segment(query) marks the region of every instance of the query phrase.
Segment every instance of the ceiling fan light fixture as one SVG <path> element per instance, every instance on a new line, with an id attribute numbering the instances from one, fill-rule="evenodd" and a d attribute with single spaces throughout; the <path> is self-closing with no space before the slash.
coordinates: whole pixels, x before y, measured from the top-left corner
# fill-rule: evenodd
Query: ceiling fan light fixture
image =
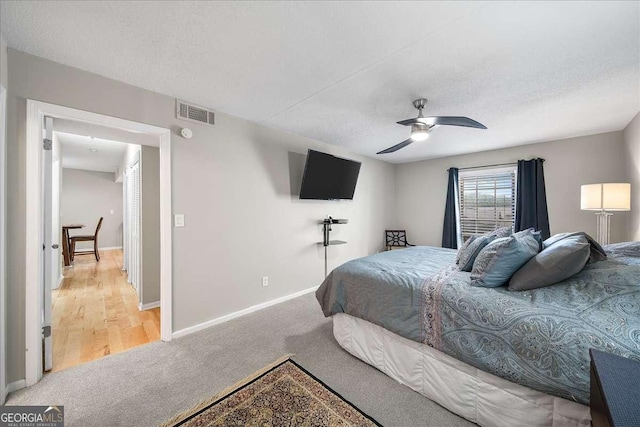
<path id="1" fill-rule="evenodd" d="M 411 126 L 411 134 L 408 139 L 400 143 L 378 152 L 376 154 L 387 154 L 395 152 L 415 142 L 428 140 L 430 131 L 440 126 L 458 126 L 481 129 L 487 129 L 487 127 L 480 123 L 467 117 L 459 116 L 438 116 L 424 117 L 422 110 L 426 105 L 428 100 L 424 98 L 413 100 L 413 105 L 418 111 L 418 117 L 410 119 L 402 120 L 396 123 L 405 126 Z"/>
<path id="2" fill-rule="evenodd" d="M 411 137 L 410 135 L 411 140 L 418 142 L 419 141 L 424 141 L 428 139 L 429 137 L 429 127 L 425 125 L 414 124 L 412 126 Z"/>

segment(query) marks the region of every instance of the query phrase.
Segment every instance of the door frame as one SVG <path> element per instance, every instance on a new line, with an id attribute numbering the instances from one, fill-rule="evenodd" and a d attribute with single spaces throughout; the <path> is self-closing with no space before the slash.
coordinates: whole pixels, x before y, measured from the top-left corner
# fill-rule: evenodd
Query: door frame
<path id="1" fill-rule="evenodd" d="M 6 337 L 7 333 L 6 326 L 7 315 L 5 294 L 6 286 L 6 210 L 7 203 L 6 182 L 6 137 L 7 91 L 5 87 L 0 84 L 0 356 L 2 360 L 0 363 L 0 406 L 5 403 L 7 392 L 6 361 Z"/>
<path id="2" fill-rule="evenodd" d="M 157 135 L 157 145 L 152 145 L 159 147 L 160 167 L 160 229 L 161 253 L 160 257 L 161 273 L 161 341 L 171 341 L 172 335 L 172 260 L 171 199 L 171 133 L 169 129 L 43 102 L 27 99 L 26 134 L 26 245 L 25 260 L 38 260 L 36 265 L 32 262 L 25 263 L 26 294 L 25 299 L 25 382 L 28 387 L 38 382 L 43 377 L 42 362 L 42 296 L 43 253 L 42 249 L 43 235 L 42 225 L 43 205 L 41 200 L 42 148 L 42 133 L 44 116 L 67 119 L 91 123 L 133 132 Z"/>

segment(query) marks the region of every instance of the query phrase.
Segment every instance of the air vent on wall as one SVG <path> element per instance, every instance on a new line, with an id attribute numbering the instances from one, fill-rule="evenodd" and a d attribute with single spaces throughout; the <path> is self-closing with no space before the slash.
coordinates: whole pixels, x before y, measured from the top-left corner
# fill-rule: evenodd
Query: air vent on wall
<path id="1" fill-rule="evenodd" d="M 176 100 L 176 118 L 204 124 L 213 125 L 215 124 L 215 118 L 214 112 L 206 108 L 192 104 L 189 104 L 183 101 Z"/>

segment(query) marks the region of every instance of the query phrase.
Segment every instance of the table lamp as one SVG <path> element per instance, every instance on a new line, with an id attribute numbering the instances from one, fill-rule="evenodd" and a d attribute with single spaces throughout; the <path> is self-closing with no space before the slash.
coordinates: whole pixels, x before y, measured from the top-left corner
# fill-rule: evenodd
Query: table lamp
<path id="1" fill-rule="evenodd" d="M 596 210 L 597 222 L 597 240 L 601 245 L 605 245 L 609 244 L 610 234 L 610 220 L 612 215 L 611 211 L 630 211 L 630 183 L 601 183 L 599 184 L 589 184 L 581 186 L 581 210 Z"/>

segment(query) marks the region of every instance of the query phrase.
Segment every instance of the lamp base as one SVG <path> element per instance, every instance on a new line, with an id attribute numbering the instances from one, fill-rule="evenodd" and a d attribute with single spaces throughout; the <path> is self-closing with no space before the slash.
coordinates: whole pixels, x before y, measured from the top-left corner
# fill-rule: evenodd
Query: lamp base
<path id="1" fill-rule="evenodd" d="M 612 214 L 606 211 L 602 211 L 595 214 L 597 218 L 597 235 L 596 239 L 600 245 L 608 245 L 610 237 L 610 221 Z"/>

